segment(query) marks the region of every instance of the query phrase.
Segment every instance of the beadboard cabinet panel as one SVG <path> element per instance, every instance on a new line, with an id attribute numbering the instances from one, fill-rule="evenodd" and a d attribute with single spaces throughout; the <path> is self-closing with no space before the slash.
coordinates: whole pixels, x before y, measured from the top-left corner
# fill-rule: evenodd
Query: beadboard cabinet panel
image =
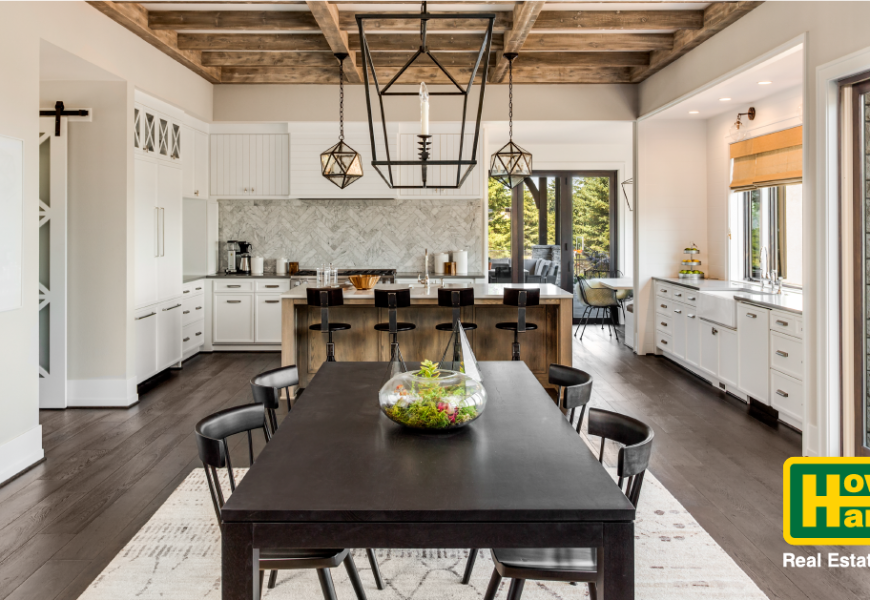
<path id="1" fill-rule="evenodd" d="M 254 198 L 289 197 L 290 181 L 289 134 L 211 134 L 210 172 L 210 195 L 214 197 L 231 198 Z"/>
<path id="2" fill-rule="evenodd" d="M 459 189 L 409 189 L 399 190 L 400 197 L 415 197 L 435 195 L 458 198 L 481 198 L 483 193 L 483 182 L 486 177 L 487 167 L 481 159 L 482 138 L 478 143 L 477 164 Z M 460 150 L 462 159 L 467 160 L 472 157 L 471 151 L 474 135 L 466 133 L 460 148 L 460 133 L 436 133 L 431 136 L 430 160 L 457 160 L 460 156 Z M 453 166 L 433 166 L 427 168 L 427 185 L 455 185 L 457 181 L 457 168 Z M 403 133 L 399 135 L 399 152 L 400 160 L 419 160 L 419 139 L 417 134 Z M 397 182 L 401 185 L 422 185 L 422 168 L 414 166 L 397 167 Z M 468 167 L 463 165 L 460 174 L 460 179 Z"/>

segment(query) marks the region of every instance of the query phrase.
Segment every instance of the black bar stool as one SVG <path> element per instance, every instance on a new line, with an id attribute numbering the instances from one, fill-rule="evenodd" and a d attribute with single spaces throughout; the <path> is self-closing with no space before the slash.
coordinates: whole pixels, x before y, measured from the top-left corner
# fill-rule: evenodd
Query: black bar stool
<path id="1" fill-rule="evenodd" d="M 440 323 L 435 326 L 436 330 L 443 331 L 453 331 L 456 323 L 460 321 L 461 308 L 465 306 L 470 306 L 474 305 L 474 292 L 473 288 L 438 288 L 438 306 L 452 308 L 453 314 L 452 323 Z M 477 325 L 473 323 L 461 323 L 464 330 L 468 331 L 477 329 Z"/>
<path id="2" fill-rule="evenodd" d="M 327 362 L 336 362 L 334 349 L 333 332 L 338 331 L 351 329 L 351 325 L 344 323 L 330 323 L 328 313 L 330 307 L 343 306 L 343 296 L 342 289 L 338 287 L 332 287 L 328 288 L 307 288 L 307 302 L 308 306 L 321 307 L 321 323 L 310 326 L 309 330 L 318 331 L 328 334 L 327 351 Z"/>
<path id="3" fill-rule="evenodd" d="M 514 306 L 518 307 L 518 322 L 505 322 L 496 324 L 496 328 L 514 332 L 514 341 L 512 347 L 512 361 L 520 361 L 520 345 L 518 339 L 518 334 L 524 332 L 539 329 L 535 323 L 526 323 L 526 308 L 532 306 L 536 306 L 540 304 L 540 289 L 505 288 L 503 300 L 503 304 L 507 306 Z"/>
<path id="4" fill-rule="evenodd" d="M 391 373 L 396 366 L 401 366 L 401 372 L 407 371 L 398 342 L 398 332 L 409 331 L 416 329 L 415 323 L 397 322 L 397 308 L 406 308 L 411 306 L 411 298 L 410 287 L 402 289 L 374 289 L 374 303 L 376 308 L 387 308 L 389 312 L 389 323 L 377 323 L 373 328 L 377 331 L 389 333 L 391 346 L 390 367 Z"/>

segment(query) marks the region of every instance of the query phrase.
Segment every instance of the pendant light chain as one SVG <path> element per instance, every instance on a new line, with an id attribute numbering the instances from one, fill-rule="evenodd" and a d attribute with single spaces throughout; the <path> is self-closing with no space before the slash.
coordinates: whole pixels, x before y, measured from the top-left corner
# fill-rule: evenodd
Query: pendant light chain
<path id="1" fill-rule="evenodd" d="M 344 90 L 343 83 L 343 63 L 344 59 L 343 56 L 340 60 L 340 70 L 339 74 L 340 84 L 340 132 L 339 141 L 344 141 L 343 114 Z"/>
<path id="2" fill-rule="evenodd" d="M 512 57 L 509 61 L 509 140 L 512 141 L 512 117 L 513 113 L 512 90 L 513 86 L 512 75 Z"/>

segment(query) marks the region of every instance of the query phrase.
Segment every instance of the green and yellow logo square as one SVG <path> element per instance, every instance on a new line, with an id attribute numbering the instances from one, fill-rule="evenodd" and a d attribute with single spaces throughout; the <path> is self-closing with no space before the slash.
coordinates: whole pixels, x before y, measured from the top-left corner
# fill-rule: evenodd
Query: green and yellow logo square
<path id="1" fill-rule="evenodd" d="M 787 460 L 784 465 L 784 504 L 783 529 L 785 541 L 793 545 L 870 545 L 870 458 L 827 458 L 795 457 Z"/>

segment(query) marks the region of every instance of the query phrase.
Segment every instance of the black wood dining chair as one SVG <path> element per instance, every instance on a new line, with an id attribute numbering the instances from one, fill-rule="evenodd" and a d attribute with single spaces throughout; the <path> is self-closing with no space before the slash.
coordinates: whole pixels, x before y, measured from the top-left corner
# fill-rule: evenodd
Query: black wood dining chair
<path id="1" fill-rule="evenodd" d="M 571 409 L 568 416 L 569 422 L 573 424 L 577 407 L 581 409 L 579 418 L 577 422 L 576 429 L 579 435 L 583 421 L 586 409 L 591 396 L 593 379 L 591 375 L 581 370 L 557 364 L 551 364 L 549 368 L 548 383 L 557 386 L 557 405 L 563 409 Z M 463 578 L 462 583 L 467 584 L 470 580 L 478 553 L 478 549 L 471 549 L 469 553 Z"/>
<path id="2" fill-rule="evenodd" d="M 268 444 L 271 438 L 264 409 L 259 403 L 219 411 L 199 421 L 194 428 L 199 456 L 204 466 L 208 484 L 218 522 L 222 524 L 222 511 L 225 501 L 217 470 L 226 466 L 231 493 L 235 491 L 236 485 L 227 438 L 238 433 L 247 433 L 250 464 L 254 464 L 253 446 L 251 432 L 261 428 Z M 262 595 L 265 570 L 272 570 L 268 586 L 274 589 L 278 570 L 316 569 L 325 600 L 338 600 L 329 569 L 343 563 L 358 600 L 367 600 L 362 583 L 350 552 L 346 549 L 307 550 L 293 549 L 266 549 L 260 552 L 259 566 L 260 578 L 259 590 Z"/>
<path id="3" fill-rule="evenodd" d="M 298 369 L 295 364 L 266 371 L 255 376 L 250 381 L 254 401 L 263 406 L 268 418 L 272 435 L 277 431 L 278 424 L 276 410 L 278 409 L 282 391 L 286 394 L 288 406 L 288 413 L 291 409 L 291 388 L 299 384 L 299 378 Z"/>
<path id="4" fill-rule="evenodd" d="M 335 347 L 333 339 L 333 332 L 338 331 L 347 330 L 351 329 L 351 325 L 346 323 L 334 323 L 329 321 L 329 307 L 343 306 L 343 293 L 341 287 L 331 287 L 327 288 L 309 288 L 306 290 L 307 296 L 307 304 L 311 307 L 319 307 L 321 310 L 321 323 L 310 325 L 309 329 L 313 331 L 319 331 L 324 334 L 328 334 L 326 362 L 335 362 Z"/>
<path id="5" fill-rule="evenodd" d="M 588 583 L 591 600 L 597 600 L 597 592 L 602 580 L 603 571 L 607 566 L 601 564 L 598 548 L 575 548 L 525 549 L 492 549 L 494 570 L 483 600 L 494 600 L 502 578 L 512 579 L 507 596 L 508 600 L 520 600 L 525 580 L 551 581 Z M 598 462 L 603 462 L 606 439 L 622 444 L 618 454 L 617 469 L 618 485 L 635 507 L 637 506 L 645 472 L 649 464 L 654 434 L 651 428 L 641 421 L 618 413 L 592 408 L 589 412 L 588 431 L 590 435 L 602 437 Z"/>
<path id="6" fill-rule="evenodd" d="M 517 322 L 502 322 L 495 325 L 497 329 L 505 330 L 513 332 L 512 357 L 511 361 L 517 361 L 521 360 L 520 353 L 519 334 L 529 331 L 538 330 L 537 324 L 526 322 L 526 308 L 540 305 L 540 289 L 504 288 L 503 304 L 507 306 L 517 306 L 518 316 Z"/>

